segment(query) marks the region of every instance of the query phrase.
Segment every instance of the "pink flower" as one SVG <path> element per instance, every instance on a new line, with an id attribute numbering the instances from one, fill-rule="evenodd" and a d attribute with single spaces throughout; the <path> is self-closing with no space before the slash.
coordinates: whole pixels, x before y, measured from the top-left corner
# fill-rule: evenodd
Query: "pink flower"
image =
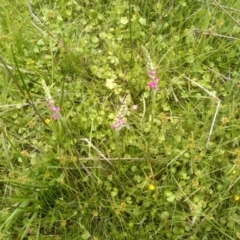
<path id="1" fill-rule="evenodd" d="M 150 81 L 152 82 L 148 83 L 148 87 L 151 89 L 156 89 L 157 87 L 157 81 Z"/>
<path id="2" fill-rule="evenodd" d="M 154 70 L 150 70 L 148 73 L 148 75 L 149 77 L 154 76 L 156 75 L 156 71 Z"/>
<path id="3" fill-rule="evenodd" d="M 58 113 L 60 110 L 60 108 L 55 106 L 54 104 L 54 100 L 50 99 L 47 104 L 47 105 L 50 110 L 50 112 L 51 110 L 53 114 L 52 117 L 55 121 L 56 120 L 58 119 Z"/>
<path id="4" fill-rule="evenodd" d="M 118 125 L 122 125 L 124 123 L 123 120 L 118 117 L 117 118 L 116 122 Z"/>
<path id="5" fill-rule="evenodd" d="M 60 108 L 58 107 L 54 107 L 53 106 L 52 111 L 56 113 L 60 111 Z"/>
<path id="6" fill-rule="evenodd" d="M 152 81 L 148 83 L 149 90 L 150 89 L 157 89 L 157 84 L 159 80 L 157 76 L 156 75 L 156 71 L 154 69 L 150 69 L 148 72 L 148 76 L 152 79 Z"/>
<path id="7" fill-rule="evenodd" d="M 118 116 L 116 116 L 116 119 L 114 124 L 111 124 L 111 128 L 114 129 L 115 129 L 120 126 L 124 124 L 124 121 Z"/>
<path id="8" fill-rule="evenodd" d="M 52 116 L 53 119 L 56 120 L 58 119 L 58 116 L 55 112 Z"/>

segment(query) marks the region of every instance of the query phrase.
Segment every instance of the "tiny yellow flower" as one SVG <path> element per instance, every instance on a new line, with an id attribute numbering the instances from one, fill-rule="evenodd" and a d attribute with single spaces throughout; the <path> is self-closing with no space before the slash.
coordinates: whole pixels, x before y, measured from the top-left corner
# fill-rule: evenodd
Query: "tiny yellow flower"
<path id="1" fill-rule="evenodd" d="M 235 195 L 234 197 L 235 201 L 239 201 L 240 200 L 240 196 L 239 195 Z"/>
<path id="2" fill-rule="evenodd" d="M 194 180 L 192 184 L 194 188 L 195 187 L 198 187 L 199 186 L 199 182 L 196 180 Z"/>
<path id="3" fill-rule="evenodd" d="M 235 155 L 240 156 L 240 149 L 235 149 L 234 153 L 235 151 Z"/>
<path id="4" fill-rule="evenodd" d="M 229 121 L 230 120 L 226 117 L 223 117 L 221 120 L 222 124 L 227 124 Z"/>
<path id="5" fill-rule="evenodd" d="M 28 152 L 26 150 L 22 150 L 24 151 L 21 151 L 21 154 L 26 157 L 27 155 L 28 157 Z"/>
<path id="6" fill-rule="evenodd" d="M 67 223 L 66 220 L 64 220 L 61 222 L 61 226 L 64 227 L 65 227 Z"/>
<path id="7" fill-rule="evenodd" d="M 236 235 L 239 240 L 240 238 L 240 232 L 237 232 Z"/>
<path id="8" fill-rule="evenodd" d="M 122 202 L 120 206 L 120 211 L 124 211 L 126 207 L 126 203 L 124 202 Z"/>
<path id="9" fill-rule="evenodd" d="M 62 156 L 59 158 L 59 160 L 61 164 L 65 164 L 66 162 L 66 157 Z"/>
<path id="10" fill-rule="evenodd" d="M 71 156 L 71 161 L 76 162 L 77 158 L 76 156 Z"/>
<path id="11" fill-rule="evenodd" d="M 24 176 L 20 176 L 19 178 L 18 176 L 18 182 L 21 183 L 25 183 L 26 182 L 26 178 Z"/>
<path id="12" fill-rule="evenodd" d="M 116 209 L 115 212 L 118 216 L 121 212 L 121 210 L 120 209 Z"/>
<path id="13" fill-rule="evenodd" d="M 168 122 L 168 118 L 165 114 L 164 112 L 161 112 L 159 115 L 160 118 L 163 123 L 164 123 Z"/>
<path id="14" fill-rule="evenodd" d="M 10 177 L 8 178 L 14 178 L 15 177 L 14 172 L 9 172 L 8 176 Z M 1 239 L 1 238 L 0 237 L 0 239 Z"/>
<path id="15" fill-rule="evenodd" d="M 49 172 L 47 172 L 44 174 L 44 178 L 48 178 L 50 176 Z"/>
<path id="16" fill-rule="evenodd" d="M 237 168 L 239 169 L 240 167 L 240 159 L 236 159 L 235 162 Z"/>
<path id="17" fill-rule="evenodd" d="M 32 127 L 36 124 L 34 122 L 30 121 L 28 124 L 29 127 Z"/>
<path id="18" fill-rule="evenodd" d="M 151 184 L 150 183 L 148 188 L 150 188 L 148 189 L 152 191 L 155 190 L 156 186 L 155 188 L 155 185 Z"/>
<path id="19" fill-rule="evenodd" d="M 49 10 L 48 12 L 48 16 L 51 18 L 55 18 L 56 14 L 53 10 Z"/>
<path id="20" fill-rule="evenodd" d="M 51 120 L 48 118 L 46 120 L 45 118 L 45 123 L 48 124 L 49 124 Z"/>

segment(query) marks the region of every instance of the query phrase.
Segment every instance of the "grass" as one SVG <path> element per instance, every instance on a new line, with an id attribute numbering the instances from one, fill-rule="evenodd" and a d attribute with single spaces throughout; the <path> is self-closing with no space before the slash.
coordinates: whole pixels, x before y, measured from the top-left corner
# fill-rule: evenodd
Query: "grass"
<path id="1" fill-rule="evenodd" d="M 239 120 L 239 50 L 240 1 L 187 1 L 102 0 L 74 1 L 19 0 L 14 4 L 8 0 L 0 5 L 0 88 L 1 131 L 0 194 L 0 239 L 8 240 L 55 239 L 190 239 L 240 239 L 240 196 L 239 175 L 240 171 Z M 152 80 L 148 75 L 149 70 L 156 70 L 158 88 L 148 89 L 148 83 Z"/>

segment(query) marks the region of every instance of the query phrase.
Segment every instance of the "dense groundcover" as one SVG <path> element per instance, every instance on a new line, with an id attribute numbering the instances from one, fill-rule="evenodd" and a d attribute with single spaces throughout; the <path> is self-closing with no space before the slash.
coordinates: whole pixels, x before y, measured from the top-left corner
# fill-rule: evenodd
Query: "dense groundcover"
<path id="1" fill-rule="evenodd" d="M 0 4 L 0 129 L 1 138 L 0 145 L 0 202 L 0 239 L 15 240 L 87 239 L 91 240 L 152 239 L 205 239 L 240 239 L 240 188 L 239 184 L 240 162 L 239 130 L 240 74 L 239 66 L 240 46 L 240 1 L 190 0 L 169 1 L 149 0 L 67 0 L 21 0 L 15 1 L 7 0 Z"/>

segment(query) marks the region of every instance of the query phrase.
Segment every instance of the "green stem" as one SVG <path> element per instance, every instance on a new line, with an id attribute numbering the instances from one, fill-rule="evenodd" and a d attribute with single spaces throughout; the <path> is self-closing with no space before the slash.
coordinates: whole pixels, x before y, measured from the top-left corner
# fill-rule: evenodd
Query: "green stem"
<path id="1" fill-rule="evenodd" d="M 133 63 L 133 46 L 132 31 L 132 21 L 131 23 L 132 15 L 131 0 L 128 1 L 129 15 L 129 29 L 130 39 L 131 55 L 131 63 Z"/>
<path id="2" fill-rule="evenodd" d="M 155 113 L 155 102 L 156 90 L 154 89 L 152 89 L 151 94 L 152 106 L 151 121 L 151 131 L 153 128 L 153 121 Z"/>
<path id="3" fill-rule="evenodd" d="M 49 128 L 49 127 L 42 117 L 38 110 L 37 109 L 35 105 L 33 100 L 32 99 L 30 92 L 27 87 L 20 70 L 19 69 L 16 59 L 14 55 L 13 53 L 13 55 L 14 61 L 16 65 L 16 68 L 23 84 L 24 88 L 26 91 L 29 98 L 27 101 L 28 102 L 30 106 L 32 106 L 34 110 L 39 117 L 40 119 L 43 123 L 45 125 Z M 9 74 L 12 78 L 22 95 L 24 98 L 25 94 L 25 93 L 23 89 L 18 82 L 17 78 L 15 76 L 11 71 L 11 70 L 5 62 L 1 56 L 0 59 L 0 60 Z"/>

